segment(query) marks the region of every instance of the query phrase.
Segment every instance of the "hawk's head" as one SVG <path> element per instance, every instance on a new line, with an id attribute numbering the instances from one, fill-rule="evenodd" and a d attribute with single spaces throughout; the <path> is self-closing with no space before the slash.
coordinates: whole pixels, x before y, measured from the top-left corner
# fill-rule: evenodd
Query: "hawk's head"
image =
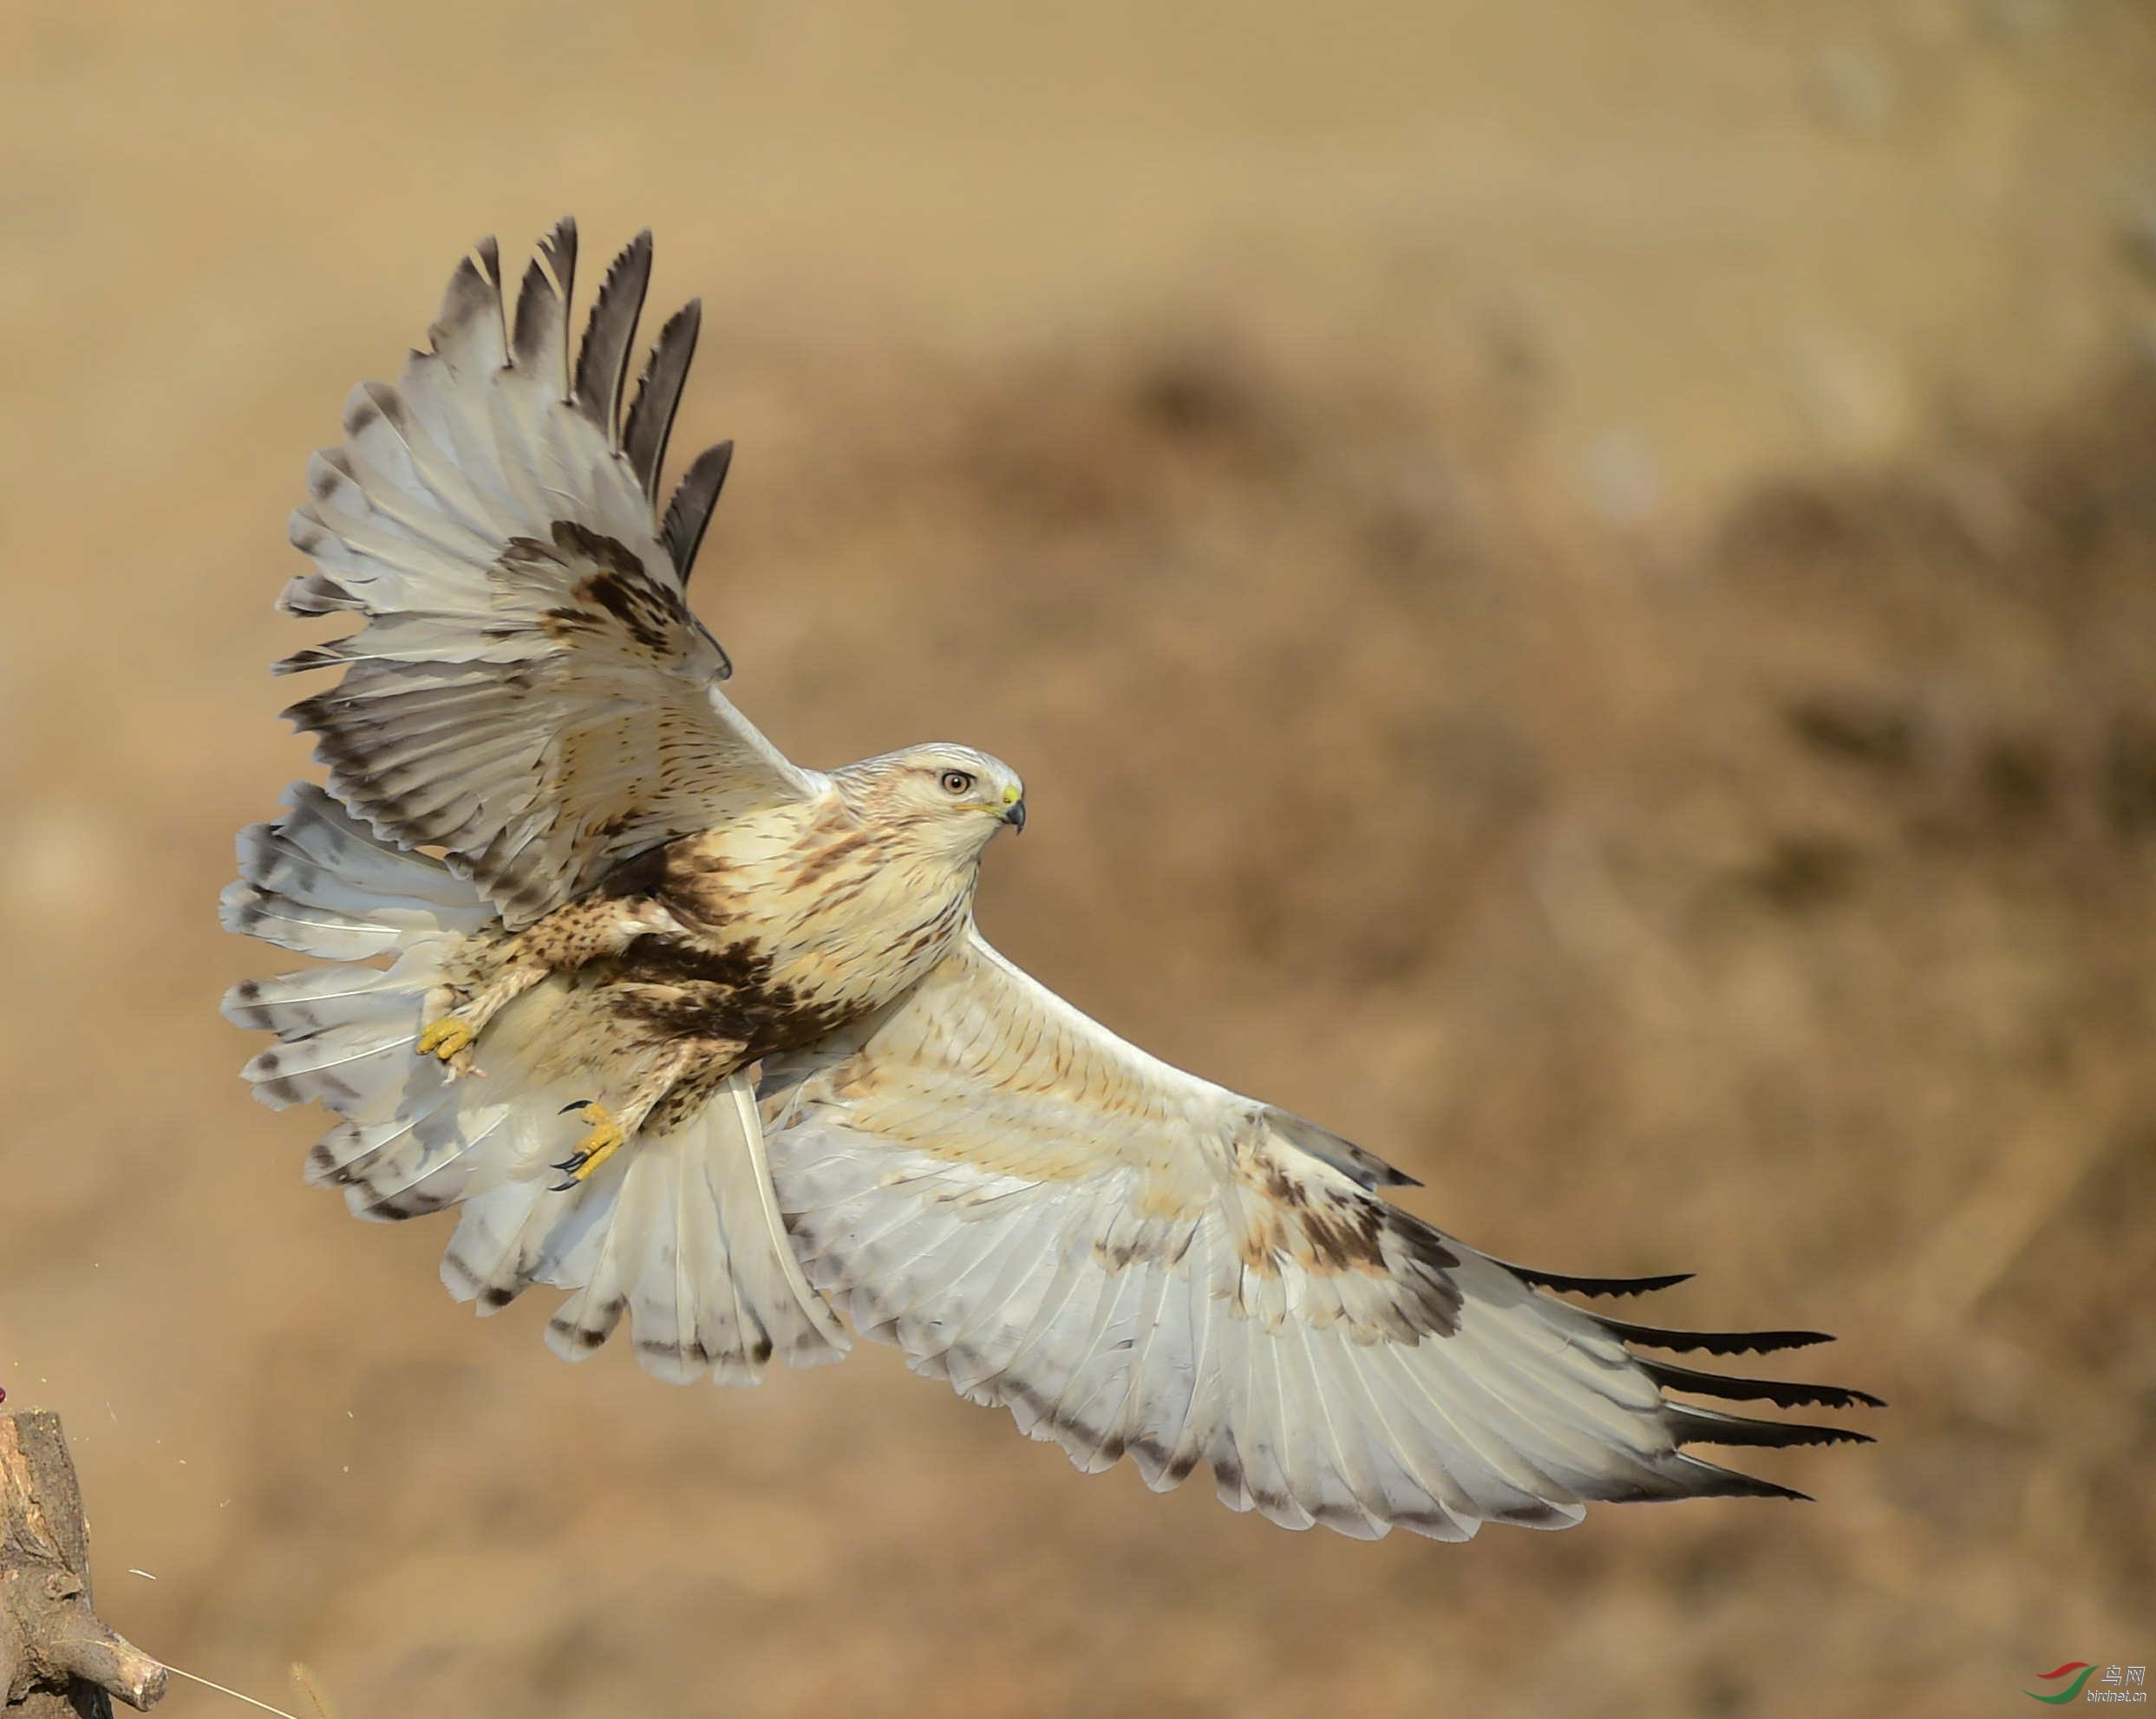
<path id="1" fill-rule="evenodd" d="M 848 801 L 864 816 L 874 822 L 906 828 L 916 840 L 953 859 L 975 858 L 1001 828 L 1023 829 L 1026 815 L 1022 781 L 1009 765 L 977 749 L 947 742 L 913 747 L 848 766 L 836 774 Z"/>

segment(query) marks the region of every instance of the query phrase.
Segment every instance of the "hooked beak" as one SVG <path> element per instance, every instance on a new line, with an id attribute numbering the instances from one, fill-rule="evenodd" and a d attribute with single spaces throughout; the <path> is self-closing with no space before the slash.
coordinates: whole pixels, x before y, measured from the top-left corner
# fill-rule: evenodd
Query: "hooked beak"
<path id="1" fill-rule="evenodd" d="M 1002 820 L 1011 827 L 1015 833 L 1022 833 L 1027 816 L 1025 802 L 1022 795 L 1012 799 L 1002 814 Z"/>

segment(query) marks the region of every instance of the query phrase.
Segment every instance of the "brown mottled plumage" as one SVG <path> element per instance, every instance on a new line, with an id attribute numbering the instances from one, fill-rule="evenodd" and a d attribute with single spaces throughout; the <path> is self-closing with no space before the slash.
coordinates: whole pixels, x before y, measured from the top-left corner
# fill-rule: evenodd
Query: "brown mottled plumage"
<path id="1" fill-rule="evenodd" d="M 343 444 L 317 455 L 291 536 L 313 561 L 283 598 L 295 614 L 356 613 L 361 630 L 281 666 L 342 670 L 337 684 L 294 707 L 328 771 L 327 788 L 294 787 L 282 817 L 245 832 L 226 923 L 324 964 L 233 990 L 231 1018 L 278 1035 L 245 1072 L 271 1104 L 318 1101 L 339 1118 L 307 1163 L 367 1216 L 459 1212 L 441 1269 L 452 1291 L 488 1311 L 539 1282 L 570 1290 L 547 1334 L 565 1356 L 587 1355 L 627 1319 L 640 1360 L 663 1377 L 755 1381 L 774 1355 L 797 1365 L 840 1358 L 850 1343 L 839 1314 L 1093 1469 L 1129 1455 L 1155 1487 L 1209 1464 L 1222 1499 L 1290 1526 L 1466 1538 L 1485 1520 L 1559 1527 L 1595 1500 L 1788 1493 L 1689 1455 L 1686 1445 L 1826 1442 L 1859 1434 L 1726 1414 L 1667 1394 L 1841 1408 L 1875 1400 L 1840 1388 L 1731 1378 L 1648 1358 L 1635 1350 L 1767 1351 L 1820 1340 L 1812 1332 L 1671 1332 L 1594 1313 L 1548 1294 L 1637 1295 L 1676 1280 L 1573 1278 L 1500 1263 L 1389 1205 L 1380 1191 L 1408 1179 L 1328 1130 L 1160 1063 L 1088 1019 L 997 956 L 972 924 L 982 853 L 1025 808 L 1009 768 L 965 747 L 918 747 L 821 774 L 790 763 L 724 697 L 728 658 L 687 605 L 686 580 L 731 457 L 724 443 L 694 460 L 660 522 L 658 477 L 699 324 L 694 305 L 667 323 L 624 416 L 624 382 L 651 259 L 642 236 L 612 265 L 571 363 L 575 229 L 565 221 L 543 244 L 508 314 L 491 241 L 455 271 L 429 341 L 395 388 L 369 383 L 347 402 Z"/>
<path id="2" fill-rule="evenodd" d="M 725 825 L 662 844 L 611 872 L 592 892 L 519 931 L 473 940 L 423 1023 L 462 1023 L 475 1043 L 498 1013 L 551 974 L 573 975 L 586 1000 L 577 1014 L 582 1031 L 597 1023 L 611 1036 L 619 1067 L 635 1072 L 615 1097 L 631 1129 L 654 1114 L 663 1122 L 679 1111 L 676 1093 L 706 1094 L 727 1076 L 774 1053 L 800 1049 L 895 1000 L 945 958 L 968 926 L 981 855 L 996 830 L 1022 817 L 1022 788 L 1006 765 L 967 748 L 925 746 L 855 764 L 826 779 L 812 798 L 785 800 Z M 448 1061 L 459 1075 L 475 1066 L 461 1037 Z"/>

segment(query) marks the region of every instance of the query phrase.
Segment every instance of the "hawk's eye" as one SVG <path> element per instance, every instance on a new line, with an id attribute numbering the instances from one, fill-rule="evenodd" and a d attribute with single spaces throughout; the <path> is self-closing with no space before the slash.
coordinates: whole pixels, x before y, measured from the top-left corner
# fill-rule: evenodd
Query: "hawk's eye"
<path id="1" fill-rule="evenodd" d="M 975 786 L 975 777 L 970 774 L 954 769 L 944 772 L 940 778 L 941 787 L 953 795 L 962 795 L 970 791 Z"/>

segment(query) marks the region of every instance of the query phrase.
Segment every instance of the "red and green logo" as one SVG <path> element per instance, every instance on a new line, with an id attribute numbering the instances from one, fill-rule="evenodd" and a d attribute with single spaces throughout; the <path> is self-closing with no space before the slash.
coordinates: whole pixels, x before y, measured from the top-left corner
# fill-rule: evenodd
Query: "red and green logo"
<path id="1" fill-rule="evenodd" d="M 2086 1662 L 2069 1662 L 2052 1671 L 2040 1675 L 2040 1681 L 2050 1682 L 2073 1675 L 2071 1682 L 2055 1693 L 2023 1692 L 2032 1698 L 2048 1704 L 2062 1705 L 2075 1700 L 2096 1667 Z"/>

